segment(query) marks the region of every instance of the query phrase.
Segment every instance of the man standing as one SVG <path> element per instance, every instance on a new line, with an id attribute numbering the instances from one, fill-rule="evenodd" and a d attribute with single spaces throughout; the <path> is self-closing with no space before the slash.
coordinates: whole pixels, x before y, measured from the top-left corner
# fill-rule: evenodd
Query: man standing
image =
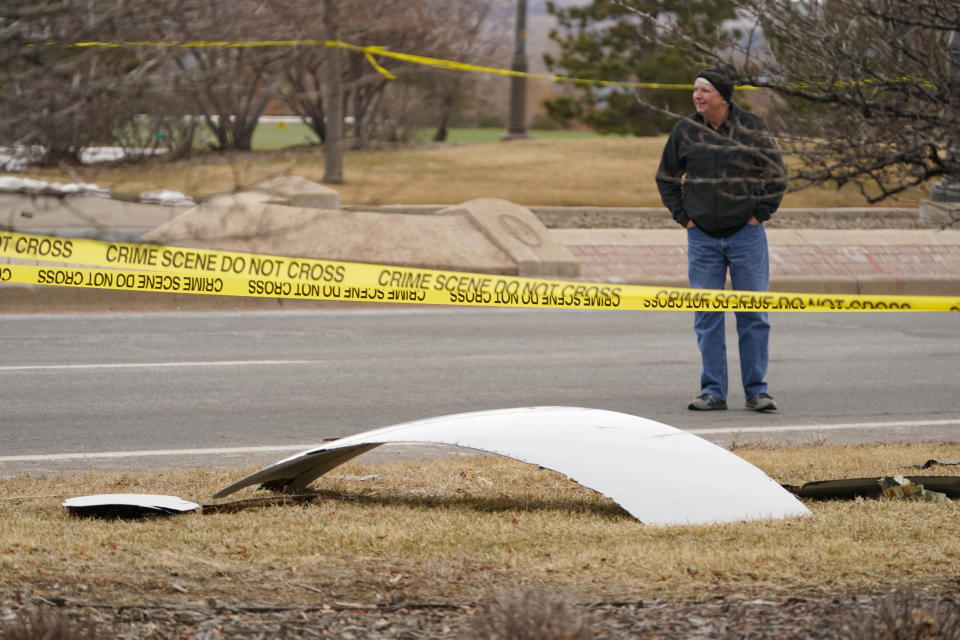
<path id="1" fill-rule="evenodd" d="M 697 112 L 677 122 L 664 148 L 656 180 L 661 199 L 676 222 L 687 229 L 689 286 L 699 289 L 724 289 L 728 268 L 733 289 L 767 291 L 769 287 L 769 257 L 763 222 L 769 219 L 781 202 L 786 185 L 786 172 L 779 152 L 763 119 L 731 102 L 734 84 L 721 69 L 709 68 L 696 76 L 692 98 Z M 687 407 L 691 410 L 725 410 L 728 387 L 724 313 L 696 311 L 694 325 L 702 361 L 700 393 Z M 736 312 L 741 375 L 748 410 L 774 411 L 778 408 L 768 392 L 765 378 L 768 361 L 769 318 L 767 312 Z"/>

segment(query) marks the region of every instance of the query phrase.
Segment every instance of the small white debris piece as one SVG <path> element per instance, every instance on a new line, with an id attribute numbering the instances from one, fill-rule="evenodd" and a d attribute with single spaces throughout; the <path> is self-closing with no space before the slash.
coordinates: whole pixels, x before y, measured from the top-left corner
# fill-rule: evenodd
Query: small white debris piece
<path id="1" fill-rule="evenodd" d="M 901 475 L 896 475 L 891 478 L 885 477 L 878 480 L 882 490 L 881 497 L 889 499 L 909 499 L 913 498 L 935 503 L 951 503 L 950 498 L 945 493 L 928 490 L 921 483 L 914 483 L 909 479 Z"/>
<path id="2" fill-rule="evenodd" d="M 160 515 L 174 515 L 202 509 L 200 505 L 175 496 L 146 494 L 100 494 L 65 499 L 62 506 L 68 509 L 73 515 L 103 517 L 121 517 L 130 518 L 153 514 Z"/>

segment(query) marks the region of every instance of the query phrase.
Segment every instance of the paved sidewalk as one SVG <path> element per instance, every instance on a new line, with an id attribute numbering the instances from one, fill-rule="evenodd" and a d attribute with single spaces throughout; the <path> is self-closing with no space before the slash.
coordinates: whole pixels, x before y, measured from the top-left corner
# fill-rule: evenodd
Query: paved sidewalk
<path id="1" fill-rule="evenodd" d="M 785 230 L 767 229 L 771 263 L 771 285 L 774 290 L 787 291 L 880 294 L 960 295 L 960 230 L 884 230 L 862 231 L 832 230 Z M 595 281 L 686 286 L 686 237 L 682 230 L 600 230 L 559 229 L 551 231 L 581 263 L 581 279 Z"/>

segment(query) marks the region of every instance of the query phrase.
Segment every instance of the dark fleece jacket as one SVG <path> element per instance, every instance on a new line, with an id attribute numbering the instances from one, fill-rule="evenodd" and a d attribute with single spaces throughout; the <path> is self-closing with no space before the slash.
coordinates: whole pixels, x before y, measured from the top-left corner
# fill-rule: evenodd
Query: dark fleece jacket
<path id="1" fill-rule="evenodd" d="M 656 179 L 662 202 L 670 211 L 675 221 L 685 227 L 690 219 L 706 233 L 722 236 L 734 232 L 755 216 L 761 222 L 768 220 L 780 205 L 786 185 L 786 172 L 780 153 L 766 125 L 759 116 L 743 110 L 731 102 L 728 117 L 715 132 L 700 114 L 694 114 L 683 119 L 676 124 L 665 145 Z"/>

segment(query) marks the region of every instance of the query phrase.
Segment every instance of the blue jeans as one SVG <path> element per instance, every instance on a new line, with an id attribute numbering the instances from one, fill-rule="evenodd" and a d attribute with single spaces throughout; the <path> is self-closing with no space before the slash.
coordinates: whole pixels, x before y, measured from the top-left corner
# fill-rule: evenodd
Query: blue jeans
<path id="1" fill-rule="evenodd" d="M 690 286 L 697 289 L 724 289 L 728 268 L 734 290 L 768 291 L 769 287 L 769 259 L 766 235 L 763 225 L 747 225 L 727 238 L 715 238 L 705 233 L 695 226 L 688 229 L 688 274 Z M 768 364 L 769 321 L 767 312 L 735 312 L 737 326 L 742 385 L 747 399 L 767 391 L 765 377 Z M 724 312 L 696 312 L 693 320 L 702 361 L 701 394 L 708 394 L 715 399 L 726 400 L 728 389 L 727 360 L 725 337 Z"/>

